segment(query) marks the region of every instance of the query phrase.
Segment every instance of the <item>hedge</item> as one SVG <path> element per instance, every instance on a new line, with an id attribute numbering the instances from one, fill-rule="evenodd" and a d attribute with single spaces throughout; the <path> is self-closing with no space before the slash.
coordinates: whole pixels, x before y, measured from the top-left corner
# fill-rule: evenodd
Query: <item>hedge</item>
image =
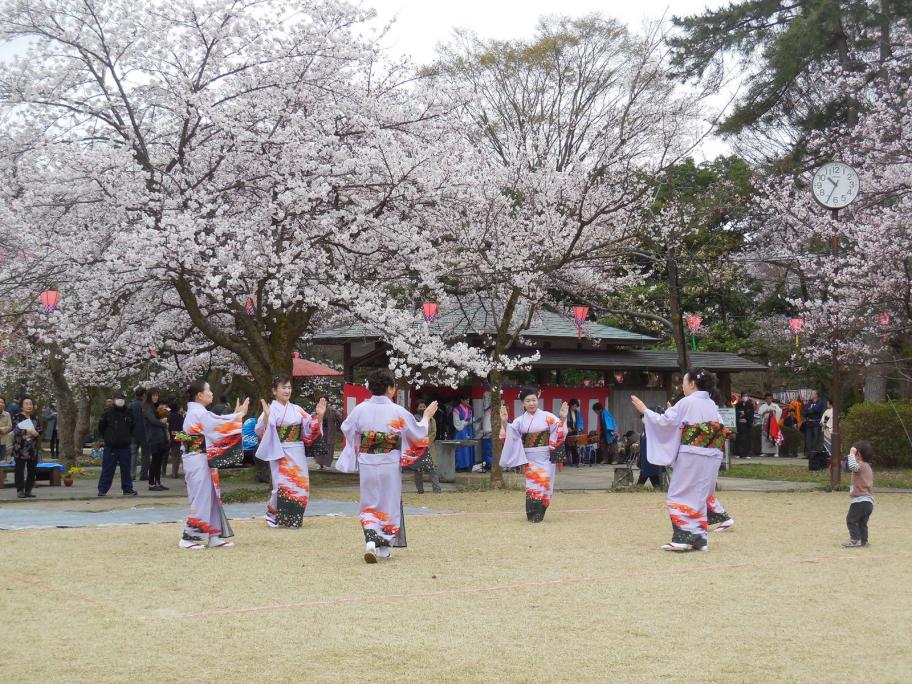
<path id="1" fill-rule="evenodd" d="M 872 444 L 875 454 L 873 464 L 885 467 L 912 467 L 912 445 L 907 437 L 906 430 L 912 435 L 912 400 L 891 403 L 887 402 L 864 402 L 853 405 L 840 425 L 842 436 L 842 450 L 846 453 L 855 441 L 866 440 Z"/>

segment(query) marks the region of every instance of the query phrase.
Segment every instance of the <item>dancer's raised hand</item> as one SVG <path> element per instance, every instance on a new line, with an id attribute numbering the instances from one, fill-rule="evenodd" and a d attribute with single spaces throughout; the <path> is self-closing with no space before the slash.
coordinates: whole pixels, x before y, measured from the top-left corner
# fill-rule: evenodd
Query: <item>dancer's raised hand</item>
<path id="1" fill-rule="evenodd" d="M 559 412 L 559 417 L 562 421 L 566 421 L 569 411 L 569 405 L 565 400 L 561 405 Z"/>
<path id="2" fill-rule="evenodd" d="M 260 399 L 261 406 L 263 413 L 263 418 L 264 424 L 268 424 L 270 418 L 271 410 L 271 406 L 264 401 L 266 400 Z"/>
<path id="3" fill-rule="evenodd" d="M 249 409 L 250 398 L 248 397 L 241 404 L 240 400 L 236 401 L 235 412 L 241 414 L 241 417 L 246 416 Z"/>
<path id="4" fill-rule="evenodd" d="M 430 403 L 426 408 L 423 414 L 423 419 L 426 421 L 430 420 L 436 413 L 438 409 L 438 402 L 435 400 Z"/>
<path id="5" fill-rule="evenodd" d="M 502 404 L 500 408 L 500 416 L 501 424 L 505 424 L 509 421 L 509 417 L 508 410 L 506 406 Z"/>
<path id="6" fill-rule="evenodd" d="M 645 414 L 647 407 L 645 403 L 635 395 L 631 395 L 631 402 L 636 410 L 641 414 Z"/>

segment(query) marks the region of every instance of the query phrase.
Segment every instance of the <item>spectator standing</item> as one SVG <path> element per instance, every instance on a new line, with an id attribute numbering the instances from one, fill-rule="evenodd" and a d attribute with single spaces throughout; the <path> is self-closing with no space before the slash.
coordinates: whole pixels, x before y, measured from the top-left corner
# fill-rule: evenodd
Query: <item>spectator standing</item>
<path id="1" fill-rule="evenodd" d="M 747 392 L 742 392 L 739 402 L 735 405 L 736 417 L 736 428 L 737 432 L 735 442 L 735 452 L 738 458 L 746 459 L 750 459 L 752 454 L 752 429 L 754 421 L 754 405 Z"/>
<path id="2" fill-rule="evenodd" d="M 457 440 L 469 440 L 474 438 L 474 416 L 469 397 L 462 396 L 452 413 L 454 431 L 453 438 Z M 456 471 L 470 471 L 475 465 L 475 450 L 473 446 L 462 446 L 455 450 Z"/>
<path id="3" fill-rule="evenodd" d="M 828 400 L 827 403 L 827 407 L 822 416 L 821 425 L 824 448 L 829 453 L 831 452 L 832 438 L 832 432 L 833 410 L 832 402 Z"/>
<path id="4" fill-rule="evenodd" d="M 134 398 L 129 407 L 132 420 L 131 457 L 131 479 L 135 479 L 137 460 L 140 465 L 140 480 L 148 480 L 149 455 L 145 442 L 146 437 L 143 414 L 143 406 L 146 396 L 146 389 L 140 386 L 135 389 Z"/>
<path id="5" fill-rule="evenodd" d="M 416 463 L 414 476 L 417 493 L 424 494 L 423 467 L 430 473 L 432 484 L 433 493 L 441 493 L 442 491 L 439 480 L 439 475 L 436 463 L 436 448 L 435 444 L 436 434 L 436 422 L 432 420 L 428 420 L 428 450 L 429 460 L 425 462 L 428 465 L 420 465 Z M 423 401 L 419 401 L 415 412 L 416 420 L 420 422 L 427 408 L 427 402 Z"/>
<path id="6" fill-rule="evenodd" d="M 105 400 L 104 411 L 106 411 L 111 408 L 114 404 L 114 400 L 113 398 L 109 398 Z"/>
<path id="7" fill-rule="evenodd" d="M 579 452 L 577 442 L 578 436 L 584 433 L 584 424 L 582 415 L 580 409 L 580 403 L 579 399 L 573 398 L 568 403 L 569 408 L 567 422 L 568 435 L 566 442 L 567 448 L 566 465 L 572 465 L 579 466 Z"/>
<path id="8" fill-rule="evenodd" d="M 618 442 L 620 435 L 617 429 L 616 421 L 611 411 L 605 407 L 600 403 L 596 403 L 592 407 L 598 418 L 599 451 L 600 457 L 600 462 L 604 464 L 613 464 L 617 460 L 618 448 Z"/>
<path id="9" fill-rule="evenodd" d="M 323 420 L 323 429 L 321 434 L 313 448 L 314 459 L 321 470 L 332 466 L 336 441 L 339 432 L 339 428 L 344 419 L 336 408 L 330 405 L 328 397 L 323 396 L 327 401 L 327 406 Z"/>
<path id="10" fill-rule="evenodd" d="M 21 410 L 21 396 L 17 396 L 8 404 L 7 409 L 10 415 L 13 420 L 18 416 Z"/>
<path id="11" fill-rule="evenodd" d="M 211 412 L 217 415 L 226 415 L 232 412 L 232 408 L 229 404 L 227 396 L 221 395 L 218 402 L 213 405 L 211 409 Z"/>
<path id="12" fill-rule="evenodd" d="M 12 417 L 6 409 L 5 399 L 0 396 L 0 461 L 5 461 L 7 457 L 11 457 L 13 440 L 13 430 Z"/>
<path id="13" fill-rule="evenodd" d="M 51 459 L 56 461 L 59 457 L 59 442 L 57 429 L 58 415 L 55 399 L 50 399 L 42 414 L 42 418 L 44 429 L 44 435 L 48 442 Z"/>
<path id="14" fill-rule="evenodd" d="M 805 456 L 810 457 L 811 453 L 818 451 L 821 447 L 822 438 L 821 423 L 825 407 L 824 403 L 820 398 L 818 392 L 813 391 L 810 400 L 805 404 L 804 411 L 805 420 L 804 424 L 805 432 Z"/>
<path id="15" fill-rule="evenodd" d="M 150 453 L 150 464 L 148 474 L 149 491 L 164 491 L 168 489 L 161 484 L 161 471 L 168 454 L 169 436 L 167 418 L 169 411 L 168 407 L 164 405 L 156 408 L 151 400 L 157 393 L 149 392 L 148 399 L 143 405 L 143 418 L 145 422 L 146 445 Z"/>
<path id="16" fill-rule="evenodd" d="M 30 397 L 24 397 L 21 401 L 21 411 L 13 420 L 13 430 L 14 436 L 12 453 L 15 464 L 15 481 L 18 498 L 36 498 L 32 492 L 37 472 L 37 465 L 40 459 L 40 443 L 41 427 L 37 417 L 34 413 L 34 403 Z"/>
<path id="17" fill-rule="evenodd" d="M 761 453 L 764 455 L 779 457 L 779 447 L 774 436 L 778 433 L 772 427 L 772 421 L 776 421 L 777 427 L 783 412 L 771 393 L 767 393 L 764 397 L 764 401 L 760 405 L 758 411 L 761 428 Z"/>
<path id="18" fill-rule="evenodd" d="M 169 408 L 168 425 L 170 441 L 170 445 L 169 449 L 171 461 L 171 478 L 178 478 L 181 465 L 181 454 L 182 456 L 181 442 L 176 437 L 178 433 L 182 432 L 185 413 L 183 408 L 175 397 L 170 397 L 167 402 Z"/>
<path id="19" fill-rule="evenodd" d="M 126 396 L 120 392 L 115 395 L 112 406 L 103 413 L 98 425 L 98 432 L 104 442 L 101 473 L 98 484 L 98 496 L 105 496 L 111 487 L 116 469 L 120 466 L 121 486 L 124 497 L 138 495 L 133 486 L 133 458 L 130 451 L 135 435 L 132 412 L 126 405 Z"/>

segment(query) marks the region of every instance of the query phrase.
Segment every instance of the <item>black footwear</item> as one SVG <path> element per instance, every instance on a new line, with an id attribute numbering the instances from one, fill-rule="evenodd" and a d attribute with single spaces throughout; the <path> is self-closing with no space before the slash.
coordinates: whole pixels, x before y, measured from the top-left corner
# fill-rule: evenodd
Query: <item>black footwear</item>
<path id="1" fill-rule="evenodd" d="M 17 494 L 17 498 L 25 498 L 25 493 L 22 491 L 18 491 Z"/>
<path id="2" fill-rule="evenodd" d="M 36 495 L 29 491 L 25 493 L 25 498 L 37 498 Z"/>
<path id="3" fill-rule="evenodd" d="M 124 491 L 123 494 L 125 496 L 134 496 L 138 495 L 138 492 L 134 490 Z"/>
<path id="4" fill-rule="evenodd" d="M 160 483 L 156 486 L 158 487 L 158 491 L 167 491 L 171 488 L 166 487 Z"/>
<path id="5" fill-rule="evenodd" d="M 102 497 L 106 496 L 106 492 L 101 492 L 99 491 L 97 495 L 98 497 Z"/>

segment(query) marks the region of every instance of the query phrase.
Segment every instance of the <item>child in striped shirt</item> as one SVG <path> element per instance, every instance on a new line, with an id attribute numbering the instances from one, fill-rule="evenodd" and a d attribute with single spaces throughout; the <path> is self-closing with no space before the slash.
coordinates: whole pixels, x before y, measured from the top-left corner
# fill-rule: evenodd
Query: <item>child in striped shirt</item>
<path id="1" fill-rule="evenodd" d="M 872 514 L 874 505 L 873 488 L 873 472 L 869 462 L 873 457 L 873 449 L 869 442 L 861 441 L 853 445 L 847 458 L 848 468 L 852 472 L 850 494 L 851 500 L 850 507 L 846 520 L 850 535 L 850 540 L 842 546 L 848 548 L 859 548 L 868 545 L 868 520 Z"/>

